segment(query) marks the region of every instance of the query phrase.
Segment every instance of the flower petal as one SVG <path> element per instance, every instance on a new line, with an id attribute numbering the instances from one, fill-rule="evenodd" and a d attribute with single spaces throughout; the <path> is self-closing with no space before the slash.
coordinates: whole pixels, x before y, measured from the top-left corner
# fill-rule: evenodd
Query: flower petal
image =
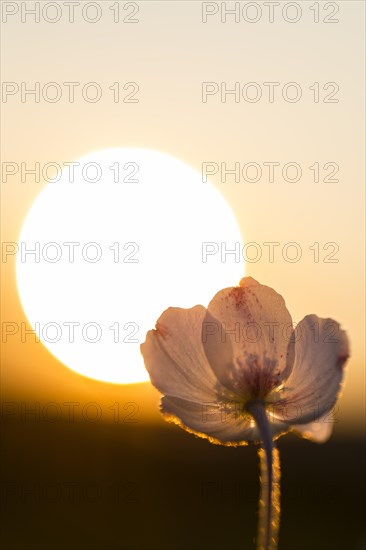
<path id="1" fill-rule="evenodd" d="M 329 413 L 327 413 L 315 421 L 305 424 L 294 425 L 290 428 L 303 437 L 311 440 L 318 443 L 323 443 L 327 441 L 330 437 L 333 430 L 334 422 L 335 421 L 330 418 Z"/>
<path id="2" fill-rule="evenodd" d="M 202 338 L 204 349 L 211 366 L 217 377 L 225 387 L 248 399 L 263 398 L 275 387 L 290 374 L 294 356 L 294 343 L 292 339 L 293 330 L 291 317 L 281 296 L 272 289 L 259 283 L 249 276 L 241 280 L 239 287 L 226 288 L 217 293 L 209 305 L 202 329 Z"/>
<path id="3" fill-rule="evenodd" d="M 315 315 L 308 315 L 297 326 L 295 332 L 295 360 L 292 372 L 284 384 L 281 394 L 281 398 L 273 407 L 277 417 L 286 423 L 305 424 L 315 420 L 331 410 L 336 401 L 341 388 L 343 377 L 343 367 L 349 356 L 349 347 L 347 335 L 335 320 L 319 318 Z"/>
<path id="4" fill-rule="evenodd" d="M 194 403 L 190 401 L 168 396 L 161 399 L 161 410 L 168 420 L 175 422 L 188 431 L 192 432 L 201 437 L 207 438 L 213 443 L 231 445 L 243 445 L 248 441 L 260 441 L 260 436 L 257 428 L 250 415 L 240 412 L 239 403 L 214 401 L 210 402 Z M 288 427 L 284 424 L 279 422 L 270 425 L 274 436 L 282 432 L 287 431 Z"/>
<path id="5" fill-rule="evenodd" d="M 145 343 L 141 345 L 141 352 L 144 358 L 146 368 L 153 384 L 161 393 L 199 402 L 217 400 L 218 381 L 210 367 L 202 346 L 201 337 L 201 326 L 207 310 L 202 306 L 196 306 L 190 309 L 169 308 L 162 314 L 156 324 L 156 330 L 151 330 L 147 334 Z"/>

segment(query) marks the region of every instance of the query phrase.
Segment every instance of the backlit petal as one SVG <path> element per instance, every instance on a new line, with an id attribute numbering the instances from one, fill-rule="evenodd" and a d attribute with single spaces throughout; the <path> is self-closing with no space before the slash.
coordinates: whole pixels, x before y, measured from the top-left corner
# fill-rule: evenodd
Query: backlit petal
<path id="1" fill-rule="evenodd" d="M 290 427 L 296 432 L 303 437 L 311 440 L 318 443 L 323 443 L 327 441 L 330 437 L 333 430 L 334 424 L 334 420 L 331 416 L 327 413 L 315 421 L 305 424 L 294 425 Z"/>
<path id="2" fill-rule="evenodd" d="M 202 329 L 202 340 L 206 355 L 214 372 L 222 384 L 239 395 L 249 399 L 262 398 L 290 374 L 294 355 L 294 344 L 291 337 L 293 332 L 291 316 L 286 307 L 283 298 L 271 288 L 260 284 L 250 277 L 246 277 L 240 282 L 240 286 L 224 289 L 217 293 L 209 305 Z"/>
<path id="3" fill-rule="evenodd" d="M 196 306 L 190 309 L 169 308 L 162 314 L 156 324 L 156 330 L 151 330 L 147 334 L 145 343 L 141 347 L 141 351 L 144 358 L 145 365 L 153 384 L 161 393 L 199 402 L 217 400 L 217 391 L 220 390 L 217 379 L 209 365 L 201 341 L 201 327 L 206 311 L 203 306 Z"/>
<path id="4" fill-rule="evenodd" d="M 279 402 L 274 405 L 274 411 L 277 417 L 286 422 L 296 424 L 305 424 L 313 421 L 330 411 L 336 401 L 341 388 L 344 372 L 343 367 L 349 355 L 349 349 L 348 338 L 337 322 L 331 319 L 322 319 L 314 315 L 308 315 L 300 322 L 295 331 L 295 360 L 292 372 L 289 378 L 285 381 Z"/>
<path id="5" fill-rule="evenodd" d="M 210 402 L 195 403 L 170 396 L 161 398 L 161 412 L 170 420 L 178 424 L 185 429 L 201 437 L 208 438 L 211 442 L 221 444 L 230 444 L 234 445 L 243 444 L 248 441 L 260 441 L 260 436 L 258 430 L 251 417 L 248 413 L 241 413 L 239 403 L 214 401 Z M 274 437 L 281 432 L 287 430 L 287 426 L 280 423 L 271 424 Z"/>

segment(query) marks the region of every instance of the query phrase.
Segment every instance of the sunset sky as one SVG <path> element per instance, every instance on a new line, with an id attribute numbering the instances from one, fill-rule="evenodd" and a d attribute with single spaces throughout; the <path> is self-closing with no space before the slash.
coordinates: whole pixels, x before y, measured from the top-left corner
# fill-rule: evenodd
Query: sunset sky
<path id="1" fill-rule="evenodd" d="M 364 175 L 364 6 L 363 2 L 339 2 L 338 24 L 314 23 L 314 14 L 303 1 L 301 20 L 289 24 L 280 15 L 270 24 L 266 10 L 257 24 L 231 19 L 222 24 L 219 14 L 209 16 L 203 24 L 201 2 L 139 2 L 138 23 L 113 23 L 113 12 L 104 5 L 101 19 L 93 24 L 84 21 L 76 10 L 74 23 L 69 23 L 65 10 L 57 23 L 36 22 L 30 17 L 22 24 L 20 14 L 9 15 L 2 27 L 2 80 L 19 85 L 19 92 L 2 96 L 2 162 L 32 167 L 36 163 L 64 163 L 107 148 L 139 147 L 169 154 L 201 173 L 203 162 L 231 169 L 240 162 L 240 182 L 229 174 L 225 183 L 220 170 L 208 178 L 233 210 L 244 242 L 258 243 L 264 253 L 258 262 L 242 264 L 242 272 L 277 290 L 283 296 L 296 323 L 309 313 L 338 320 L 349 335 L 351 344 L 345 390 L 337 412 L 340 432 L 361 432 L 364 419 L 364 368 L 365 331 L 364 252 L 365 248 Z M 100 402 L 105 419 L 113 419 L 113 403 L 138 403 L 140 421 L 162 423 L 157 407 L 158 393 L 149 382 L 130 385 L 115 385 L 86 378 L 63 366 L 43 345 L 30 336 L 22 343 L 19 334 L 8 338 L 2 347 L 2 399 L 9 402 Z M 22 183 L 20 170 L 2 183 L 2 242 L 17 242 L 28 209 L 47 183 L 42 176 L 37 183 L 31 175 Z M 2 322 L 26 322 L 15 281 L 15 255 L 2 262 Z M 41 91 L 46 83 L 58 83 L 63 94 L 58 102 L 35 101 L 31 94 L 21 101 L 21 82 L 30 89 L 39 81 Z M 122 89 L 126 83 L 138 83 L 137 103 L 114 102 L 117 81 L 123 98 L 134 88 Z M 98 83 L 103 95 L 96 103 L 83 100 L 81 89 L 90 82 Z M 287 243 L 297 242 L 303 254 L 296 264 L 283 259 L 282 252 Z M 262 177 L 257 181 L 245 181 L 241 169 L 250 162 L 262 168 Z M 296 162 L 302 173 L 298 181 L 285 181 L 282 175 L 283 165 Z M 74 103 L 69 103 L 65 82 L 77 82 Z M 264 242 L 280 243 L 271 262 Z M 202 91 L 205 81 L 218 91 L 202 100 Z M 273 182 L 268 181 L 268 163 L 278 163 Z M 221 95 L 222 89 L 233 90 L 238 82 L 239 95 Z M 259 89 L 262 95 L 258 102 L 251 102 L 252 94 Z M 275 83 L 273 101 L 269 97 L 269 82 Z M 319 262 L 314 257 L 314 243 L 319 243 Z M 301 90 L 301 97 L 294 103 L 292 94 Z M 315 163 L 319 163 L 319 181 L 315 177 Z M 100 293 L 108 281 L 100 281 Z M 100 224 L 108 213 L 101 211 Z M 327 176 L 340 181 L 324 181 Z M 246 83 L 257 83 L 249 89 Z M 294 178 L 290 168 L 288 179 Z"/>

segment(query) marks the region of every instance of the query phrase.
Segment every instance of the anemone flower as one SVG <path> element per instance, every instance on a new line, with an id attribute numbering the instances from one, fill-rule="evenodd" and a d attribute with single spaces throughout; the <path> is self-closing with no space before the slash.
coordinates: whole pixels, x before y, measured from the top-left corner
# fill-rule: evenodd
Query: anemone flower
<path id="1" fill-rule="evenodd" d="M 161 411 L 167 420 L 174 422 L 195 435 L 207 438 L 213 443 L 227 445 L 245 445 L 250 440 L 260 444 L 261 489 L 258 536 L 258 550 L 274 550 L 277 546 L 280 506 L 279 493 L 279 455 L 273 441 L 289 429 L 318 442 L 324 442 L 329 438 L 332 428 L 330 413 L 340 393 L 343 377 L 343 367 L 349 355 L 348 338 L 335 321 L 308 314 L 294 329 L 291 317 L 281 296 L 272 289 L 259 283 L 250 277 L 244 277 L 239 286 L 223 289 L 214 296 L 207 309 L 199 305 L 190 309 L 168 308 L 157 321 L 155 330 L 149 331 L 141 350 L 152 384 L 162 393 Z"/>

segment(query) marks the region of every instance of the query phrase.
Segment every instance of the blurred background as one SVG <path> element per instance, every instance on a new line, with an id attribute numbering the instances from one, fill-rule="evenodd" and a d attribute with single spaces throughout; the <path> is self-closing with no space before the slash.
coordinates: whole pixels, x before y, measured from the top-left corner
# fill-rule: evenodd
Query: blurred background
<path id="1" fill-rule="evenodd" d="M 333 439 L 320 446 L 290 435 L 281 438 L 283 510 L 279 549 L 356 550 L 366 547 L 366 536 L 362 523 L 365 408 L 364 395 L 364 246 L 364 4 L 360 2 L 318 2 L 278 3 L 271 22 L 269 7 L 262 2 L 241 2 L 239 14 L 226 16 L 220 2 L 104 2 L 88 7 L 84 1 L 75 7 L 73 23 L 63 1 L 40 12 L 39 20 L 21 10 L 36 10 L 35 2 L 2 2 L 2 80 L 9 83 L 34 83 L 98 82 L 104 92 L 100 102 L 89 103 L 79 93 L 72 104 L 64 96 L 57 102 L 35 101 L 18 93 L 2 95 L 2 161 L 28 165 L 71 162 L 91 152 L 111 147 L 143 147 L 168 153 L 201 172 L 203 163 L 234 165 L 259 164 L 263 171 L 261 179 L 223 177 L 220 170 L 209 178 L 233 210 L 245 242 L 257 242 L 299 243 L 304 254 L 296 264 L 285 260 L 280 252 L 272 263 L 265 254 L 258 262 L 246 262 L 245 272 L 282 293 L 295 322 L 309 313 L 337 319 L 350 336 L 352 356 L 346 367 L 346 387 L 335 411 Z M 258 492 L 258 467 L 255 446 L 236 449 L 213 446 L 163 422 L 158 410 L 159 395 L 149 382 L 127 385 L 106 383 L 83 377 L 64 366 L 41 344 L 18 334 L 2 340 L 1 370 L 3 543 L 6 550 L 80 549 L 99 550 L 255 548 Z M 47 181 L 28 178 L 22 183 L 20 172 L 2 180 L 2 242 L 17 242 L 26 213 Z M 16 287 L 14 256 L 2 261 L 1 322 L 28 323 Z M 139 84 L 138 103 L 114 102 L 110 86 L 134 81 Z M 257 103 L 221 93 L 223 84 L 230 89 L 254 81 L 263 93 Z M 299 181 L 283 178 L 282 166 L 295 162 L 302 168 Z M 297 102 L 284 99 L 284 86 L 292 81 L 302 90 Z M 216 83 L 219 91 L 202 101 L 202 82 Z M 264 162 L 280 163 L 274 181 L 269 181 Z M 335 243 L 335 262 L 327 261 L 326 243 Z M 274 99 L 270 102 L 266 82 L 276 82 Z M 312 245 L 319 242 L 320 258 L 315 262 Z"/>

